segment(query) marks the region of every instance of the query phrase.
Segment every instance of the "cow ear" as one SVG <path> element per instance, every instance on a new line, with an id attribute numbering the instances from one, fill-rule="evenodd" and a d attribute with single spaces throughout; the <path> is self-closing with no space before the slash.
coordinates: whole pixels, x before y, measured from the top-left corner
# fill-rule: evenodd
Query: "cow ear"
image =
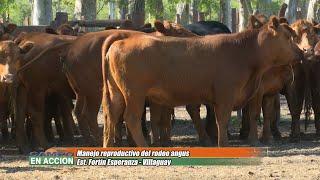
<path id="1" fill-rule="evenodd" d="M 145 29 L 151 29 L 152 27 L 151 23 L 147 23 L 145 24 L 140 28 Z"/>
<path id="2" fill-rule="evenodd" d="M 165 33 L 165 28 L 163 23 L 157 20 L 154 22 L 154 25 L 156 29 L 156 31 L 160 32 L 161 33 Z"/>
<path id="3" fill-rule="evenodd" d="M 34 44 L 35 43 L 29 42 L 27 42 L 21 46 L 20 47 L 20 53 L 25 54 L 27 53 L 33 48 Z"/>
<path id="4" fill-rule="evenodd" d="M 251 15 L 249 17 L 248 26 L 247 24 L 247 29 L 254 29 L 259 28 L 264 25 L 255 17 L 257 16 Z"/>
<path id="5" fill-rule="evenodd" d="M 10 24 L 12 23 L 8 24 L 5 28 L 5 30 L 7 33 L 11 33 L 16 29 L 17 25 L 15 24 Z"/>
<path id="6" fill-rule="evenodd" d="M 316 22 L 313 18 L 312 21 L 313 26 L 315 26 L 319 24 L 320 23 Z"/>
<path id="7" fill-rule="evenodd" d="M 285 23 L 285 24 L 289 24 L 288 20 L 286 18 L 282 17 L 280 17 L 279 20 L 280 24 Z"/>
<path id="8" fill-rule="evenodd" d="M 276 16 L 272 16 L 272 18 L 271 16 L 269 22 L 268 27 L 274 30 L 277 30 L 280 24 L 280 23 L 278 19 Z"/>

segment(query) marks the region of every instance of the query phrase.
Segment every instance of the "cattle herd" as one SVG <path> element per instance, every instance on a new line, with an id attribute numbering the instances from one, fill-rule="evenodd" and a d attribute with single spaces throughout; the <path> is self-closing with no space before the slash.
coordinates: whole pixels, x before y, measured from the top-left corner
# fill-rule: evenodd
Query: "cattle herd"
<path id="1" fill-rule="evenodd" d="M 51 126 L 53 119 L 60 140 L 69 145 L 73 145 L 75 135 L 81 135 L 86 146 L 123 146 L 122 129 L 125 124 L 128 144 L 132 146 L 169 146 L 172 126 L 174 106 L 186 106 L 199 136 L 200 143 L 204 146 L 228 146 L 228 125 L 232 110 L 243 110 L 240 139 L 247 140 L 248 144 L 270 143 L 273 138 L 282 138 L 278 129 L 280 109 L 279 93 L 285 95 L 292 118 L 291 141 L 300 141 L 300 115 L 304 107 L 307 120 L 312 107 L 315 117 L 316 136 L 320 136 L 320 47 L 317 23 L 299 20 L 290 25 L 285 18 L 258 16 L 250 16 L 247 30 L 239 33 L 232 33 L 224 24 L 214 21 L 203 21 L 185 26 L 165 21 L 156 21 L 153 28 L 150 24 L 138 29 L 126 28 L 115 29 L 110 27 L 103 31 L 84 33 L 78 33 L 70 26 L 64 25 L 55 30 L 49 29 L 44 32 L 21 33 L 13 37 L 14 24 L 0 24 L 0 119 L 2 142 L 13 138 L 21 153 L 27 153 L 33 150 L 48 148 L 56 138 Z M 258 138 L 257 123 L 262 108 L 264 118 L 261 139 Z M 101 105 L 103 110 L 104 124 L 103 132 L 99 130 L 97 118 Z M 207 110 L 206 124 L 201 122 L 200 113 L 201 103 L 205 105 Z M 151 130 L 147 130 L 145 116 L 147 106 L 150 107 Z M 7 124 L 11 122 L 11 132 Z"/>

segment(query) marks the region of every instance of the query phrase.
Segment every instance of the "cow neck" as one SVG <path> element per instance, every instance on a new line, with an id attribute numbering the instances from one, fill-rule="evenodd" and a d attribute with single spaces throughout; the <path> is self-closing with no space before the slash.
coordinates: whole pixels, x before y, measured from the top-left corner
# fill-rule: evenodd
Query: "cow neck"
<path id="1" fill-rule="evenodd" d="M 261 30 L 257 29 L 252 29 L 254 30 L 250 30 L 240 33 L 238 33 L 235 38 L 236 40 L 234 45 L 239 46 L 237 47 L 243 49 L 243 53 L 247 52 L 246 54 L 252 55 L 253 54 L 255 56 L 249 56 L 238 63 L 241 63 L 247 67 L 245 68 L 250 70 L 249 80 L 248 78 L 243 88 L 246 93 L 244 96 L 245 102 L 242 102 L 240 106 L 244 105 L 254 97 L 255 97 L 258 92 L 259 89 L 261 84 L 263 75 L 271 66 L 267 66 L 267 62 L 270 62 L 270 59 L 266 59 L 263 54 L 260 53 L 263 52 L 264 54 L 265 49 L 263 49 L 260 45 L 259 47 L 258 38 Z"/>
<path id="2" fill-rule="evenodd" d="M 70 44 L 70 42 L 63 42 L 65 43 L 61 43 L 56 45 L 52 47 L 48 47 L 42 51 L 35 57 L 23 65 L 17 70 L 16 74 L 18 74 L 32 67 L 32 65 L 40 60 L 43 55 L 49 51 L 51 51 L 59 48 L 65 45 Z"/>

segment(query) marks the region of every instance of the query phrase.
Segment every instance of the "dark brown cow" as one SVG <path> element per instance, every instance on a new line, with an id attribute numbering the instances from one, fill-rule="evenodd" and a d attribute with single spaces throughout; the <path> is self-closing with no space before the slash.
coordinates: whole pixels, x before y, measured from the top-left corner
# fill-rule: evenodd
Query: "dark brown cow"
<path id="1" fill-rule="evenodd" d="M 68 36 L 59 36 L 42 33 L 28 33 L 19 39 L 19 46 L 15 43 L 11 41 L 2 42 L 0 48 L 1 46 L 2 53 L 5 52 L 5 56 L 0 60 L 9 71 L 1 73 L 2 82 L 10 83 L 16 78 L 19 82 L 15 98 L 16 113 L 16 139 L 19 149 L 24 153 L 29 151 L 29 147 L 26 143 L 26 136 L 24 128 L 24 122 L 26 111 L 31 117 L 34 136 L 39 146 L 43 148 L 47 148 L 47 142 L 43 129 L 44 108 L 45 98 L 48 94 L 54 93 L 58 93 L 59 97 L 59 104 L 65 120 L 64 126 L 68 129 L 72 129 L 71 124 L 72 119 L 71 112 L 71 107 L 66 107 L 71 104 L 65 102 L 70 101 L 73 95 L 72 91 L 62 71 L 62 66 L 59 61 L 59 54 L 61 49 L 67 49 L 68 43 L 65 42 L 70 42 L 75 38 Z M 62 43 L 66 43 L 64 48 L 53 50 L 44 55 L 45 51 L 42 50 Z M 66 131 L 65 137 L 72 141 L 73 135 L 73 131 Z M 42 55 L 35 63 L 33 58 Z M 33 62 L 29 65 L 26 65 L 29 61 Z M 9 56 L 12 60 L 7 62 Z M 19 74 L 15 75 L 18 70 Z"/>
<path id="2" fill-rule="evenodd" d="M 230 35 L 223 35 L 207 36 L 203 38 L 161 38 L 142 35 L 115 42 L 110 48 L 103 63 L 104 85 L 104 104 L 106 104 L 105 113 L 108 119 L 105 126 L 115 125 L 122 114 L 124 119 L 130 130 L 137 145 L 146 146 L 142 133 L 140 123 L 135 122 L 141 118 L 144 101 L 146 96 L 156 103 L 171 106 L 190 104 L 207 103 L 214 105 L 218 127 L 218 146 L 228 146 L 227 131 L 227 123 L 233 108 L 244 105 L 255 93 L 260 83 L 263 73 L 272 67 L 294 63 L 302 58 L 302 51 L 291 41 L 292 35 L 290 27 L 280 24 L 278 18 L 272 17 L 268 25 L 261 29 Z M 104 146 L 112 145 L 112 133 L 109 128 L 105 133 Z M 230 75 L 234 68 L 237 75 Z M 224 53 L 226 49 L 233 53 Z M 229 67 L 226 72 L 222 67 Z M 251 49 L 255 49 L 254 54 Z"/>
<path id="3" fill-rule="evenodd" d="M 14 24 L 8 23 L 10 24 L 6 23 L 0 23 L 0 41 L 6 40 L 13 39 L 13 36 L 11 34 L 16 28 L 17 26 Z"/>
<path id="4" fill-rule="evenodd" d="M 9 102 L 8 85 L 6 85 L 2 83 L 0 83 L 0 95 L 1 93 L 0 100 L 0 124 L 2 135 L 5 140 L 8 140 L 8 128 L 7 121 L 9 116 L 8 111 L 9 113 Z M 0 23 L 0 41 L 9 40 L 9 39 L 13 39 L 13 37 L 11 34 L 16 28 L 17 27 L 15 24 L 7 23 Z"/>
<path id="5" fill-rule="evenodd" d="M 10 113 L 9 104 L 10 99 L 8 85 L 7 85 L 4 83 L 0 83 L 0 130 L 2 134 L 2 138 L 4 141 L 8 141 L 9 137 L 8 126 L 8 122 Z"/>

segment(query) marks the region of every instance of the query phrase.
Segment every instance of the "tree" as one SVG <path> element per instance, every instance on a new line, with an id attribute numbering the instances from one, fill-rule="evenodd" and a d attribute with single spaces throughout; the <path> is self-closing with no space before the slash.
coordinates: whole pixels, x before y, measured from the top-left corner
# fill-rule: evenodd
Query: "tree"
<path id="1" fill-rule="evenodd" d="M 52 1 L 50 0 L 35 0 L 33 1 L 32 16 L 32 25 L 49 25 L 52 19 Z"/>
<path id="2" fill-rule="evenodd" d="M 131 0 L 130 5 L 130 12 L 132 21 L 135 27 L 140 27 L 144 25 L 145 15 L 145 1 L 143 0 Z"/>
<path id="3" fill-rule="evenodd" d="M 190 11 L 189 5 L 188 3 L 180 1 L 177 5 L 176 11 L 178 16 L 180 17 L 180 22 L 176 22 L 178 23 L 182 23 L 181 24 L 185 25 L 189 24 L 189 9 Z"/>
<path id="4" fill-rule="evenodd" d="M 198 15 L 199 17 L 198 5 L 199 7 L 199 0 L 192 0 L 192 19 L 193 23 L 197 22 L 199 18 Z"/>
<path id="5" fill-rule="evenodd" d="M 298 2 L 298 0 L 286 0 L 286 4 L 288 4 L 288 6 L 285 17 L 288 19 L 289 23 L 292 23 L 296 21 L 296 14 Z"/>
<path id="6" fill-rule="evenodd" d="M 310 0 L 309 4 L 308 5 L 307 15 L 306 19 L 310 21 L 315 20 L 316 20 L 315 11 L 315 7 L 318 0 Z"/>
<path id="7" fill-rule="evenodd" d="M 246 27 L 248 23 L 247 20 L 248 22 L 249 15 L 253 13 L 252 10 L 252 8 L 250 0 L 238 0 L 239 4 L 240 4 L 239 11 L 239 30 L 240 32 L 246 29 Z"/>
<path id="8" fill-rule="evenodd" d="M 120 19 L 124 20 L 124 18 L 125 20 L 128 13 L 128 4 L 129 4 L 128 0 L 119 0 L 118 3 L 119 8 L 120 12 Z"/>
<path id="9" fill-rule="evenodd" d="M 155 3 L 155 8 L 156 12 L 155 17 L 158 21 L 159 20 L 163 21 L 164 9 L 163 1 L 161 0 L 156 0 Z"/>
<path id="10" fill-rule="evenodd" d="M 258 12 L 262 14 L 267 16 L 267 17 L 271 15 L 272 13 L 271 6 L 272 8 L 272 0 L 261 0 L 257 1 L 257 8 Z"/>
<path id="11" fill-rule="evenodd" d="M 229 27 L 230 30 L 232 26 L 231 7 L 231 0 L 220 0 L 220 21 Z"/>
<path id="12" fill-rule="evenodd" d="M 110 0 L 109 3 L 109 18 L 112 19 L 116 19 L 116 14 L 115 10 L 116 8 L 116 4 L 114 0 Z"/>
<path id="13" fill-rule="evenodd" d="M 78 20 L 84 19 L 87 20 L 95 20 L 96 18 L 96 0 L 77 0 L 75 1 L 74 18 Z"/>

